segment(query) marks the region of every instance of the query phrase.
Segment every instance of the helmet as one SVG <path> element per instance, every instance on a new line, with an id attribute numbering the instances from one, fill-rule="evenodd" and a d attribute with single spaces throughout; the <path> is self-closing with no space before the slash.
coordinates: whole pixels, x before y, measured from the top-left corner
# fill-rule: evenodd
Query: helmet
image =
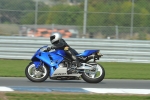
<path id="1" fill-rule="evenodd" d="M 62 35 L 58 32 L 53 32 L 50 37 L 50 42 L 53 44 L 59 42 L 60 39 L 62 39 Z"/>

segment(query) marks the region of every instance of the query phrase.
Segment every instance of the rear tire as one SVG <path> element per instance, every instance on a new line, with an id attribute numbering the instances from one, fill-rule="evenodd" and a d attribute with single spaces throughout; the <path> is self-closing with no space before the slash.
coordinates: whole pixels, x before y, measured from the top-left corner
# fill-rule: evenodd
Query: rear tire
<path id="1" fill-rule="evenodd" d="M 86 71 L 83 72 L 81 76 L 83 79 L 84 80 L 89 83 L 98 83 L 102 81 L 104 79 L 105 75 L 105 71 L 102 65 L 95 63 L 94 64 L 97 65 L 98 69 L 99 67 L 100 73 L 98 74 L 101 74 L 97 77 L 90 77 L 90 74 L 86 73 Z M 93 65 L 93 63 L 92 64 L 88 63 L 91 65 Z"/>
<path id="2" fill-rule="evenodd" d="M 28 79 L 33 82 L 42 82 L 46 80 L 48 78 L 49 74 L 48 68 L 44 65 L 39 69 L 41 70 L 37 70 L 35 67 L 34 63 L 30 62 L 32 63 L 28 63 L 30 64 L 25 68 L 25 74 Z"/>

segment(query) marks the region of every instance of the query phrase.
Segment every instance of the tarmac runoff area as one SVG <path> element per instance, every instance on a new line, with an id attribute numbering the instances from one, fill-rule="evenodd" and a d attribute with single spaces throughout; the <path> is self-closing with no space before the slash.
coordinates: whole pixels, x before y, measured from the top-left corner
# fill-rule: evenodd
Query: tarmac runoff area
<path id="1" fill-rule="evenodd" d="M 42 88 L 36 87 L 10 87 L 0 86 L 0 92 L 13 92 L 17 91 L 20 92 L 65 92 L 80 93 L 95 93 L 108 94 L 106 93 L 112 94 L 110 93 L 115 94 L 113 93 L 122 94 L 150 94 L 150 89 L 131 89 L 115 88 L 55 88 L 41 87 Z"/>

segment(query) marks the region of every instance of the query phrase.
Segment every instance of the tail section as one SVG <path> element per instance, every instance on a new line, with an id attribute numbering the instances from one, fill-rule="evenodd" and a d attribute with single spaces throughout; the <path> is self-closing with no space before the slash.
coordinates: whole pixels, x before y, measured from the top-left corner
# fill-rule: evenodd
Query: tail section
<path id="1" fill-rule="evenodd" d="M 78 55 L 76 56 L 81 56 L 86 57 L 94 53 L 96 53 L 100 51 L 98 50 L 86 50 L 82 53 L 81 53 Z"/>

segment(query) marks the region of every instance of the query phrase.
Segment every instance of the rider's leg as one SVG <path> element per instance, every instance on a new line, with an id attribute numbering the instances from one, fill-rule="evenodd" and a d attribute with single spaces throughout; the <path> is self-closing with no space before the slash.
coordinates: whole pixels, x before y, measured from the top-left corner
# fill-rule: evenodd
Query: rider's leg
<path id="1" fill-rule="evenodd" d="M 71 48 L 67 48 L 69 49 L 64 49 L 69 56 L 70 56 L 72 60 L 76 61 L 77 68 L 78 67 L 82 66 L 81 65 L 81 64 L 76 56 L 73 52 Z"/>

